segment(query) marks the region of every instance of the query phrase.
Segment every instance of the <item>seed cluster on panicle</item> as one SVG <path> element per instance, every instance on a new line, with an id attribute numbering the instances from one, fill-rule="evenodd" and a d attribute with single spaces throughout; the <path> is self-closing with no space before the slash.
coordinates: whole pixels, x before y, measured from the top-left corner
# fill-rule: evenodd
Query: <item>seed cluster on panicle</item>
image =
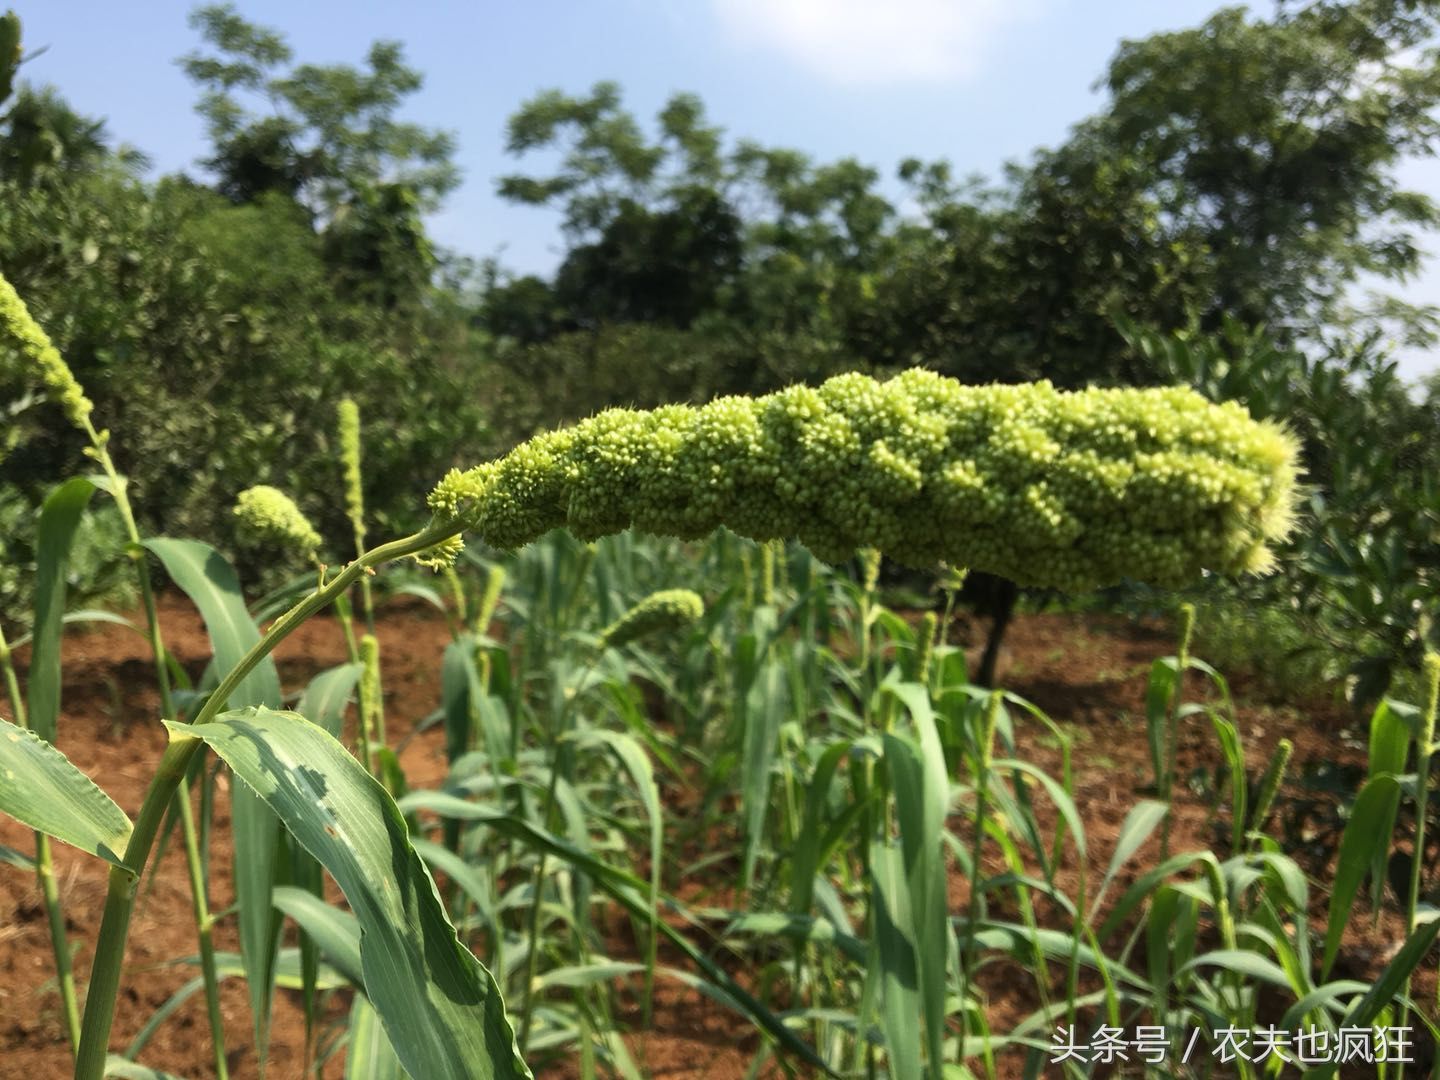
<path id="1" fill-rule="evenodd" d="M 18 350 L 21 358 L 21 374 L 39 380 L 70 422 L 83 431 L 87 429 L 93 406 L 69 367 L 42 328 L 36 323 L 18 294 L 6 279 L 0 274 L 0 324 L 5 332 L 0 337 Z"/>
<path id="2" fill-rule="evenodd" d="M 608 410 L 570 428 L 537 436 L 496 461 L 444 477 L 429 500 L 436 517 L 456 521 L 499 548 L 514 548 L 562 525 L 587 540 L 631 527 L 659 535 L 698 539 L 722 524 L 752 540 L 798 539 L 823 559 L 836 563 L 869 546 L 913 567 L 945 563 L 990 571 L 1024 584 L 1083 590 L 1128 579 L 1178 586 L 1206 570 L 1229 574 L 1267 570 L 1270 544 L 1290 531 L 1296 494 L 1296 442 L 1277 424 L 1255 420 L 1238 404 L 1215 405 L 1186 388 L 1057 390 L 1051 383 L 971 386 L 917 368 L 883 382 L 858 374 L 839 375 L 816 388 L 797 386 L 760 398 L 726 397 L 698 407 L 669 406 L 649 411 Z"/>
<path id="3" fill-rule="evenodd" d="M 348 396 L 337 402 L 337 432 L 344 477 L 347 513 L 359 534 L 364 534 L 364 506 L 361 463 L 360 417 L 357 404 Z"/>
<path id="4" fill-rule="evenodd" d="M 693 591 L 685 589 L 671 589 L 656 592 L 644 598 L 603 631 L 600 636 L 603 645 L 616 648 L 650 635 L 675 631 L 695 623 L 705 614 L 702 598 Z"/>
<path id="5" fill-rule="evenodd" d="M 258 485 L 241 492 L 234 508 L 241 536 L 245 542 L 257 545 L 272 545 L 309 557 L 314 557 L 322 543 L 321 537 L 291 498 L 274 486 Z"/>

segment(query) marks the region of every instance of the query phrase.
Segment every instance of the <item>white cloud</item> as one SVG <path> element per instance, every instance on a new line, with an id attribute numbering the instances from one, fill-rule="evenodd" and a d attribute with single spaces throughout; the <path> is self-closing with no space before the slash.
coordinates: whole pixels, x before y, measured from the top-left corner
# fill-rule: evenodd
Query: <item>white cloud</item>
<path id="1" fill-rule="evenodd" d="M 982 67 L 1004 28 L 1031 15 L 1038 0 L 710 0 L 719 20 L 741 44 L 763 46 L 781 52 L 828 80 L 843 83 L 951 82 L 974 76 Z"/>

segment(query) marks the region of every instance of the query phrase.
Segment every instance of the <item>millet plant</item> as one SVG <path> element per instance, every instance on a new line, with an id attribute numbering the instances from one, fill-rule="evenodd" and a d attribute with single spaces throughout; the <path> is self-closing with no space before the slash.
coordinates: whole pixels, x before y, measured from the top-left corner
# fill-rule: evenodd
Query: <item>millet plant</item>
<path id="1" fill-rule="evenodd" d="M 367 624 L 374 626 L 368 578 L 376 567 L 407 558 L 446 568 L 462 553 L 465 532 L 496 550 L 517 550 L 560 528 L 587 542 L 631 529 L 663 537 L 703 538 L 722 526 L 762 547 L 760 588 L 748 596 L 759 638 L 776 640 L 776 579 L 788 573 L 771 542 L 797 540 L 822 560 L 864 559 L 985 569 L 1021 582 L 1080 591 L 1128 578 L 1175 586 L 1204 573 L 1239 574 L 1266 569 L 1270 545 L 1290 529 L 1296 488 L 1295 447 L 1283 429 L 1183 389 L 1058 391 L 1048 384 L 969 387 L 920 369 L 883 381 L 852 374 L 758 398 L 722 398 L 704 406 L 606 411 L 571 428 L 535 437 L 499 459 L 446 475 L 429 495 L 430 522 L 414 534 L 367 548 L 360 486 L 358 417 L 342 403 L 338 414 L 356 556 L 337 571 L 317 561 L 315 585 L 260 633 L 245 611 L 228 564 L 204 544 L 138 536 L 119 475 L 82 389 L 9 284 L 0 279 L 0 357 L 42 385 L 85 438 L 129 527 L 169 740 L 134 821 L 50 744 L 58 707 L 59 587 L 42 582 L 31 670 L 31 723 L 38 692 L 49 726 L 0 726 L 0 808 L 29 827 L 109 861 L 108 892 L 77 1039 L 76 1077 L 104 1076 L 129 921 L 161 827 L 175 806 L 185 833 L 219 1071 L 225 1070 L 206 936 L 211 923 L 185 786 L 203 752 L 215 753 L 236 775 L 236 852 L 263 895 L 239 897 L 242 948 L 262 1055 L 278 932 L 272 866 L 282 828 L 293 859 L 330 872 L 354 915 L 326 955 L 363 994 L 350 1029 L 354 1054 L 365 1030 L 389 1043 L 397 1063 L 417 1078 L 525 1076 L 537 1029 L 535 938 L 532 933 L 519 1041 L 494 976 L 456 934 L 469 905 L 437 890 L 428 865 L 439 853 L 406 820 L 419 808 L 473 821 L 490 812 L 460 799 L 396 799 L 378 756 L 385 752 L 374 636 L 352 643 L 348 688 L 359 687 L 364 747 L 357 763 L 309 693 L 296 712 L 284 711 L 271 651 L 309 617 L 334 606 L 349 630 L 348 593 L 359 582 Z M 1019 812 L 993 777 L 1027 767 L 994 751 L 1011 730 L 1004 697 L 965 692 L 948 699 L 955 725 L 939 725 L 926 688 L 952 685 L 954 666 L 930 638 L 909 637 L 906 681 L 886 670 L 877 630 L 898 635 L 875 600 L 872 572 L 856 600 L 862 668 L 850 681 L 881 741 L 854 743 L 855 785 L 869 794 L 842 823 L 863 825 L 855 856 L 875 885 L 866 938 L 891 950 L 903 895 L 915 926 L 945 927 L 939 829 L 950 804 L 946 765 L 965 763 L 972 778 L 976 847 L 955 857 L 975 877 L 981 833 L 993 813 Z M 946 1050 L 945 977 L 955 969 L 963 1007 L 978 945 L 991 934 L 978 891 L 959 931 L 959 966 L 944 938 L 911 942 L 921 960 L 919 997 L 884 962 L 866 979 L 858 1012 L 862 1027 L 879 1001 L 891 1033 L 924 1013 L 924 1039 L 886 1038 L 895 1075 L 938 1074 L 946 1056 L 973 1057 L 977 1018 L 966 1015 L 957 1046 Z M 635 745 L 579 729 L 570 712 L 594 683 L 584 672 L 552 709 L 543 811 L 525 835 L 567 861 L 574 851 L 545 837 L 583 749 L 616 752 L 653 806 L 653 778 Z M 202 606 L 215 650 L 214 680 L 177 705 L 148 575 L 147 552 Z M 698 596 L 670 591 L 612 619 L 590 645 L 599 664 L 653 631 L 704 620 Z M 282 492 L 257 488 L 237 508 L 246 530 L 315 555 L 319 538 Z M 457 671 L 499 662 L 482 641 L 504 577 L 492 567 L 472 634 L 454 641 Z M 797 836 L 830 835 L 828 783 L 845 751 L 830 751 L 821 786 L 802 809 L 799 788 L 789 790 Z M 754 644 L 735 650 L 732 675 L 759 707 L 771 695 L 815 692 L 765 681 Z M 621 888 L 650 930 L 650 978 L 657 935 L 674 933 L 659 916 L 659 849 L 650 878 Z M 821 1060 L 778 1021 L 766 1031 L 807 1061 Z M 546 857 L 533 865 L 531 927 L 537 930 Z M 767 770 L 774 749 L 747 740 L 744 753 Z M 874 1068 L 875 1043 L 855 1040 L 856 1066 Z M 578 580 L 600 565 L 592 546 L 578 554 Z M 812 874 L 835 849 L 833 843 L 802 856 Z M 827 618 L 806 595 L 789 618 Z M 290 892 L 282 907 L 299 922 L 309 901 Z M 1070 950 L 1072 1019 L 1081 935 Z M 53 577 L 64 543 L 56 544 L 39 569 Z M 5 649 L 7 679 L 21 720 L 17 683 Z M 49 524 L 63 540 L 66 517 L 57 509 Z M 1219 904 L 1226 892 L 1218 862 L 1212 870 Z M 463 889 L 465 865 L 442 864 Z M 560 643 L 526 640 L 545 657 Z M 898 821 L 904 851 L 887 843 Z M 1178 688 L 1163 709 L 1178 716 Z M 824 588 L 811 566 L 800 579 Z M 925 822 L 924 841 L 906 822 Z"/>

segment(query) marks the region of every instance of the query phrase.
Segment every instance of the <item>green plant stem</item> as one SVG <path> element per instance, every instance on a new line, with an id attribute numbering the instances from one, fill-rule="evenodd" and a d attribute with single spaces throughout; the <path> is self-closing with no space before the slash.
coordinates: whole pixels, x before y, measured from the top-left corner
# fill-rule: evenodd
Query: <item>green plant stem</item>
<path id="1" fill-rule="evenodd" d="M 541 850 L 532 882 L 532 902 L 529 914 L 529 944 L 526 961 L 525 999 L 518 1036 L 518 1044 L 523 1058 L 526 1051 L 533 1017 L 534 999 L 533 989 L 538 970 L 538 944 L 542 889 L 548 861 L 548 852 Z M 574 696 L 566 698 L 556 722 L 556 730 L 552 738 L 552 752 L 546 796 L 541 818 L 542 827 L 548 830 L 555 806 L 559 773 L 560 742 L 565 733 L 571 706 L 580 695 L 578 691 Z M 655 948 L 657 933 L 656 928 L 651 926 L 651 959 L 646 981 L 646 1013 L 647 1021 L 653 997 L 653 976 Z M 592 658 L 582 674 L 579 685 L 582 691 L 599 661 L 597 656 Z"/>
<path id="2" fill-rule="evenodd" d="M 357 737 L 359 758 L 367 771 L 376 772 L 370 741 L 368 718 L 370 714 L 366 681 L 363 677 L 356 684 L 356 695 Z M 353 627 L 353 611 L 347 592 L 342 592 L 335 599 L 334 608 L 345 641 L 348 659 L 352 663 L 361 663 L 361 658 Z"/>
<path id="3" fill-rule="evenodd" d="M 382 700 L 368 701 L 368 695 L 362 685 L 357 702 L 363 763 L 372 774 L 380 778 L 380 768 L 375 755 L 378 749 L 385 746 L 383 705 Z M 357 445 L 354 478 L 354 501 L 351 507 L 350 518 L 353 528 L 356 560 L 362 560 L 366 553 L 366 531 L 360 487 L 360 476 Z M 360 577 L 361 605 L 367 633 L 373 637 L 376 633 L 372 587 L 368 574 Z M 359 652 L 355 647 L 348 590 L 337 597 L 336 610 L 341 616 L 352 661 L 359 660 Z M 372 719 L 375 723 L 375 731 L 369 730 Z"/>
<path id="4" fill-rule="evenodd" d="M 182 776 L 177 791 L 175 801 L 179 808 L 183 840 L 191 889 L 193 913 L 198 933 L 202 971 L 205 979 L 207 1014 L 213 1037 L 212 1041 L 217 1077 L 224 1078 L 229 1072 L 223 1037 L 223 1018 L 220 1007 L 215 953 L 212 934 L 214 919 L 208 908 L 208 892 L 187 781 Z"/>
<path id="5" fill-rule="evenodd" d="M 66 936 L 63 913 L 58 892 L 49 837 L 37 831 L 35 835 L 35 866 L 36 876 L 46 910 L 67 1036 L 72 1054 L 77 1051 L 80 1035 L 80 1019 L 70 951 Z M 28 729 L 28 716 L 3 630 L 0 630 L 0 661 L 16 725 Z"/>
<path id="6" fill-rule="evenodd" d="M 1181 606 L 1181 633 L 1176 657 L 1177 668 L 1172 696 L 1167 713 L 1165 767 L 1163 779 L 1164 800 L 1167 804 L 1167 811 L 1163 821 L 1160 845 L 1160 858 L 1162 862 L 1169 858 L 1171 833 L 1175 812 L 1175 774 L 1177 762 L 1180 720 L 1179 715 L 1183 694 L 1185 676 L 1189 666 L 1189 652 L 1195 620 L 1195 607 L 1188 603 Z"/>
<path id="7" fill-rule="evenodd" d="M 992 691 L 986 702 L 977 750 L 976 799 L 973 821 L 970 891 L 967 904 L 966 925 L 969 941 L 960 958 L 959 1004 L 963 1016 L 973 976 L 975 956 L 974 935 L 980 916 L 981 883 L 984 877 L 981 868 L 984 840 L 984 825 L 988 810 L 988 788 L 993 742 L 1002 699 L 999 691 Z M 959 1047 L 960 1063 L 965 1059 L 964 1030 L 962 1030 Z"/>
<path id="8" fill-rule="evenodd" d="M 192 900 L 217 1080 L 229 1080 L 219 993 L 219 981 L 212 933 L 213 919 L 209 910 L 206 877 L 190 804 L 188 783 L 182 774 L 175 794 L 180 810 L 188 877 L 191 884 Z M 106 439 L 97 432 L 87 418 L 85 427 L 92 444 L 92 455 L 106 474 L 111 495 L 126 531 L 134 563 L 146 620 L 146 633 L 155 669 L 163 717 L 170 720 L 179 719 L 173 704 L 172 689 L 156 602 L 136 520 L 128 497 L 127 482 L 118 472 L 108 452 Z"/>
<path id="9" fill-rule="evenodd" d="M 138 889 L 139 874 L 143 873 L 163 818 L 192 761 L 204 744 L 200 739 L 176 737 L 166 749 L 137 816 L 124 856 L 124 865 L 110 868 L 106 901 L 88 990 L 75 1076 L 77 1080 L 102 1080 L 129 926 Z M 348 565 L 337 577 L 279 617 L 211 694 L 192 724 L 197 726 L 214 720 L 241 682 L 280 642 L 312 615 L 333 603 L 335 598 L 374 566 L 428 549 L 460 531 L 458 526 L 441 522 L 411 536 L 377 547 Z"/>
<path id="10" fill-rule="evenodd" d="M 372 589 L 368 574 L 360 579 L 362 609 L 368 633 L 375 634 L 373 595 Z M 355 514 L 351 519 L 354 531 L 356 560 L 363 558 L 366 552 L 366 531 L 361 514 Z"/>

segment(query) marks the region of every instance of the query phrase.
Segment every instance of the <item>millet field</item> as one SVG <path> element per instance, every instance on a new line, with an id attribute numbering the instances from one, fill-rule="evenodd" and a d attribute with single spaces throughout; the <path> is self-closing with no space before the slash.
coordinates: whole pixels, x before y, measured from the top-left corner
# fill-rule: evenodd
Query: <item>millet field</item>
<path id="1" fill-rule="evenodd" d="M 1440 1077 L 1440 732 L 1440 309 L 1381 292 L 1421 271 L 1440 205 L 1402 183 L 1403 166 L 1440 149 L 1440 5 L 1426 0 L 1313 0 L 1264 12 L 1220 7 L 1195 26 L 1120 41 L 1101 77 L 1098 110 L 994 181 L 912 156 L 892 172 L 728 135 L 692 93 L 672 93 L 649 125 L 627 109 L 618 82 L 533 93 L 505 122 L 504 151 L 540 170 L 496 178 L 497 198 L 551 215 L 564 247 L 549 275 L 450 251 L 431 234 L 463 180 L 456 135 L 410 120 L 425 80 L 398 40 L 375 40 L 359 64 L 299 61 L 287 36 L 222 3 L 193 9 L 179 70 L 193 87 L 207 153 L 190 172 L 165 172 L 41 80 L 66 31 L 43 10 L 0 20 L 0 1080 L 655 1078 Z"/>

